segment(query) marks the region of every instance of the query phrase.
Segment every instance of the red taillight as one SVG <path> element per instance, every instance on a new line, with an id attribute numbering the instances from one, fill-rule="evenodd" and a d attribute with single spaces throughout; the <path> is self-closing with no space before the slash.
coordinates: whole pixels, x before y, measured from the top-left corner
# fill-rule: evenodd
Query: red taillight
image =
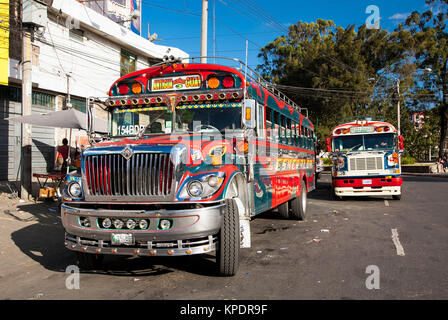
<path id="1" fill-rule="evenodd" d="M 390 127 L 386 126 L 385 128 L 384 126 L 384 131 L 387 132 L 391 131 L 390 130 Z"/>
<path id="2" fill-rule="evenodd" d="M 225 76 L 222 82 L 222 83 L 225 88 L 230 88 L 234 86 L 234 81 L 233 77 L 229 76 Z"/>
<path id="3" fill-rule="evenodd" d="M 337 129 L 335 132 L 335 134 L 339 135 L 339 133 L 340 135 L 342 131 L 341 130 L 341 129 Z"/>
<path id="4" fill-rule="evenodd" d="M 118 87 L 118 92 L 119 90 L 120 95 L 124 95 L 128 93 L 129 91 L 129 87 L 130 86 L 123 84 Z"/>

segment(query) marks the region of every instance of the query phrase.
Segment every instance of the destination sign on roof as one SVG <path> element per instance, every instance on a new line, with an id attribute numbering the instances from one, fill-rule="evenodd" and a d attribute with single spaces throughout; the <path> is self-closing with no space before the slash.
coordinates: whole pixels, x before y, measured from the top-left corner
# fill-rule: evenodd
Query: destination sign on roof
<path id="1" fill-rule="evenodd" d="M 156 78 L 151 80 L 151 87 L 153 92 L 155 91 L 159 92 L 162 91 L 183 90 L 200 89 L 202 85 L 202 80 L 200 75 L 187 75 L 185 76 L 178 76 L 172 77 Z"/>
<path id="2" fill-rule="evenodd" d="M 354 127 L 350 127 L 350 133 L 371 133 L 375 132 L 375 127 L 373 126 L 356 126 Z"/>

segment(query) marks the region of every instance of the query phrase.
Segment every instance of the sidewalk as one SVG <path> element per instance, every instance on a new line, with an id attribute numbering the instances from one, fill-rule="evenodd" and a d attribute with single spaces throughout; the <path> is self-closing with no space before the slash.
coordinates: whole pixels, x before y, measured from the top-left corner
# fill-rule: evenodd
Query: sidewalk
<path id="1" fill-rule="evenodd" d="M 448 178 L 448 173 L 417 173 L 403 172 L 402 175 L 405 176 L 414 176 L 429 177 L 446 178 Z"/>
<path id="2" fill-rule="evenodd" d="M 448 178 L 448 173 L 418 173 L 406 172 L 402 172 L 402 176 L 415 176 L 428 177 L 447 178 Z M 319 174 L 326 174 L 330 175 L 332 173 L 329 171 L 323 171 Z"/>

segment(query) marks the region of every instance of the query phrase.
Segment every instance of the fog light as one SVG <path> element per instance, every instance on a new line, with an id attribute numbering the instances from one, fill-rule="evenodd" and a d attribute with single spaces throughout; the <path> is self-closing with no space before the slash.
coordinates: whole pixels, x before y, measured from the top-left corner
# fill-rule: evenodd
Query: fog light
<path id="1" fill-rule="evenodd" d="M 118 229 L 122 229 L 122 228 L 124 224 L 125 223 L 121 220 L 119 219 L 115 219 L 113 223 L 115 228 Z"/>
<path id="2" fill-rule="evenodd" d="M 107 218 L 103 220 L 102 224 L 103 228 L 106 228 L 107 229 L 111 227 L 112 226 L 112 222 L 111 219 Z"/>
<path id="3" fill-rule="evenodd" d="M 168 219 L 161 219 L 159 223 L 159 229 L 162 230 L 166 230 L 170 229 L 172 225 L 172 221 Z"/>
<path id="4" fill-rule="evenodd" d="M 85 217 L 80 217 L 79 221 L 81 226 L 88 228 L 91 226 L 90 223 L 89 218 Z"/>
<path id="5" fill-rule="evenodd" d="M 134 229 L 136 226 L 136 222 L 134 220 L 130 219 L 128 221 L 127 219 L 126 226 L 129 229 Z"/>
<path id="6" fill-rule="evenodd" d="M 148 228 L 148 224 L 147 220 L 140 220 L 139 224 L 139 228 L 142 229 L 146 229 Z"/>

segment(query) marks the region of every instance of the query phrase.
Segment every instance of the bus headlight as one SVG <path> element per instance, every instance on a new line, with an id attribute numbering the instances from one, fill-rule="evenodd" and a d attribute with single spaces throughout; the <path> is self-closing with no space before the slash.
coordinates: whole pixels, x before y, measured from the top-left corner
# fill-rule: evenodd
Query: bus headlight
<path id="1" fill-rule="evenodd" d="M 68 185 L 67 190 L 69 195 L 73 198 L 80 198 L 82 193 L 82 190 L 80 184 L 77 182 L 72 182 Z"/>
<path id="2" fill-rule="evenodd" d="M 193 181 L 188 184 L 187 190 L 190 196 L 195 197 L 200 197 L 203 192 L 203 187 L 200 181 Z"/>
<path id="3" fill-rule="evenodd" d="M 335 165 L 337 170 L 343 169 L 345 166 L 345 158 L 343 157 L 338 157 L 335 161 Z"/>
<path id="4" fill-rule="evenodd" d="M 179 198 L 184 199 L 189 199 L 193 198 L 197 199 L 201 199 L 209 197 L 218 191 L 222 184 L 224 180 L 225 174 L 222 172 L 216 172 L 216 173 L 197 176 L 193 179 L 186 183 L 182 189 L 179 194 Z"/>

